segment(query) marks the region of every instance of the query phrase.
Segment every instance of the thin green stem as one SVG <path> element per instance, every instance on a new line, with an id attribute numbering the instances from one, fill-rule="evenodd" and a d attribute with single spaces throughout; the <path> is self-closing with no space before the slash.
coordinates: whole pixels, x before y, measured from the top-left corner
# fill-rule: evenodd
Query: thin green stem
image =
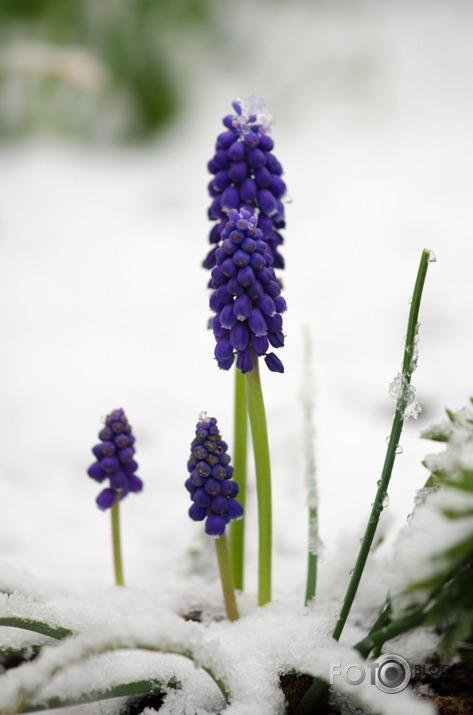
<path id="1" fill-rule="evenodd" d="M 66 637 L 72 635 L 73 632 L 69 629 L 59 626 L 49 624 L 45 622 L 32 619 L 10 616 L 0 617 L 0 626 L 14 627 L 42 634 L 58 640 L 61 640 Z"/>
<path id="2" fill-rule="evenodd" d="M 381 478 L 378 482 L 378 487 L 373 505 L 357 559 L 347 590 L 343 604 L 333 634 L 334 640 L 339 640 L 353 603 L 372 544 L 383 507 L 383 503 L 386 497 L 404 421 L 405 410 L 409 399 L 409 390 L 412 374 L 416 366 L 416 341 L 418 326 L 418 317 L 421 299 L 429 262 L 431 258 L 430 251 L 424 250 L 421 257 L 411 303 L 402 366 L 402 390 L 398 398 Z M 313 712 L 313 708 L 328 687 L 323 681 L 317 679 L 309 689 L 299 704 L 297 711 L 298 715 Z M 372 648 L 378 644 L 374 643 Z"/>
<path id="3" fill-rule="evenodd" d="M 404 412 L 406 407 L 408 390 L 415 365 L 414 352 L 416 348 L 416 340 L 420 303 L 429 261 L 430 251 L 424 250 L 422 254 L 416 280 L 410 309 L 403 361 L 402 370 L 403 389 L 397 403 L 381 478 L 378 483 L 378 487 L 373 505 L 357 559 L 333 634 L 334 640 L 339 640 L 355 597 L 373 541 L 388 488 L 404 422 Z"/>
<path id="4" fill-rule="evenodd" d="M 258 601 L 259 605 L 263 605 L 271 600 L 271 569 L 272 547 L 272 519 L 271 478 L 269 448 L 266 417 L 260 378 L 258 360 L 258 356 L 253 353 L 253 369 L 245 375 L 247 400 L 255 463 L 258 507 L 259 543 L 259 586 Z"/>
<path id="5" fill-rule="evenodd" d="M 245 511 L 246 503 L 247 446 L 248 430 L 247 401 L 244 375 L 236 367 L 235 374 L 234 422 L 233 462 L 234 470 L 233 478 L 238 482 L 239 488 L 238 500 Z M 245 517 L 241 519 L 232 521 L 230 525 L 230 555 L 235 588 L 243 591 L 244 581 L 244 543 Z"/>
<path id="6" fill-rule="evenodd" d="M 135 681 L 118 685 L 101 690 L 97 690 L 86 693 L 74 699 L 70 698 L 53 697 L 39 704 L 31 703 L 24 706 L 21 712 L 36 712 L 40 711 L 67 707 L 120 697 L 151 693 L 154 695 L 166 693 L 168 689 L 173 689 L 179 687 L 179 683 L 173 678 L 165 685 L 156 679 Z"/>
<path id="7" fill-rule="evenodd" d="M 220 575 L 226 610 L 229 620 L 233 621 L 238 620 L 239 616 L 235 595 L 232 571 L 225 532 L 221 537 L 215 539 L 215 543 Z"/>
<path id="8" fill-rule="evenodd" d="M 120 516 L 119 509 L 119 495 L 117 492 L 117 501 L 111 508 L 112 541 L 113 547 L 114 568 L 115 572 L 115 580 L 117 586 L 124 586 L 124 581 L 122 561 L 121 548 Z"/>
<path id="9" fill-rule="evenodd" d="M 317 575 L 317 566 L 318 564 L 317 551 L 312 551 L 309 547 L 307 565 L 307 578 L 306 585 L 305 604 L 306 606 L 314 599 L 316 591 Z M 312 525 L 318 523 L 318 512 L 317 508 L 309 508 L 309 533 L 311 533 L 313 529 Z"/>
<path id="10" fill-rule="evenodd" d="M 316 475 L 316 466 L 314 450 L 315 432 L 313 421 L 313 410 L 314 406 L 313 397 L 314 392 L 311 365 L 312 345 L 307 327 L 304 332 L 304 362 L 302 398 L 304 418 L 304 431 L 305 475 L 308 509 L 308 550 L 305 606 L 314 599 L 316 592 L 319 532 L 318 525 L 318 495 Z"/>

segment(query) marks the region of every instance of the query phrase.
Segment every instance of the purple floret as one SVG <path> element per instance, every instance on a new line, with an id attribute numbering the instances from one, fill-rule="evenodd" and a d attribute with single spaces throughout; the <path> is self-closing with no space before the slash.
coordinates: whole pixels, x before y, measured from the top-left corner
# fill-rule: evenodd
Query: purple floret
<path id="1" fill-rule="evenodd" d="M 245 208 L 258 217 L 263 238 L 266 242 L 276 268 L 284 268 L 284 260 L 278 250 L 283 241 L 280 231 L 285 225 L 284 206 L 281 201 L 286 192 L 286 186 L 281 177 L 282 171 L 281 165 L 272 152 L 274 144 L 269 132 L 272 120 L 263 101 L 255 95 L 246 99 L 236 99 L 232 106 L 237 114 L 224 116 L 223 123 L 227 130 L 217 136 L 215 155 L 208 163 L 209 172 L 214 175 L 208 187 L 212 202 L 208 214 L 210 219 L 217 222 L 212 228 L 209 238 L 211 245 L 216 243 L 229 210 Z M 213 247 L 203 263 L 204 267 L 211 268 L 216 265 L 216 251 Z"/>
<path id="2" fill-rule="evenodd" d="M 278 348 L 284 346 L 284 335 L 282 331 L 282 314 L 287 308 L 273 266 L 273 257 L 262 235 L 256 216 L 247 208 L 230 211 L 216 251 L 217 264 L 212 270 L 210 282 L 211 294 L 209 302 L 210 307 L 216 314 L 211 323 L 216 342 L 214 355 L 220 369 L 229 370 L 233 364 L 236 356 L 236 366 L 243 373 L 251 372 L 254 364 L 253 355 L 264 357 L 270 371 L 283 372 L 284 368 L 279 358 L 272 353 L 267 354 L 269 347 Z"/>
<path id="3" fill-rule="evenodd" d="M 185 481 L 185 486 L 190 495 L 192 504 L 189 510 L 189 517 L 195 521 L 205 521 L 205 530 L 207 534 L 217 538 L 223 535 L 226 526 L 231 520 L 243 518 L 243 509 L 240 503 L 235 499 L 239 490 L 238 483 L 232 479 L 233 469 L 229 464 L 228 445 L 221 438 L 215 418 L 203 418 L 197 423 L 195 437 L 191 444 L 191 453 L 186 467 L 191 476 Z"/>
<path id="4" fill-rule="evenodd" d="M 102 482 L 109 478 L 109 486 L 102 490 L 96 500 L 98 507 L 103 511 L 113 506 L 117 501 L 122 499 L 130 492 L 140 492 L 143 488 L 143 482 L 135 473 L 138 468 L 137 462 L 133 459 L 135 451 L 133 445 L 135 440 L 124 411 L 120 408 L 113 411 L 105 418 L 105 425 L 99 432 L 100 443 L 94 446 L 92 451 L 97 460 L 88 468 L 88 475 L 96 481 Z"/>

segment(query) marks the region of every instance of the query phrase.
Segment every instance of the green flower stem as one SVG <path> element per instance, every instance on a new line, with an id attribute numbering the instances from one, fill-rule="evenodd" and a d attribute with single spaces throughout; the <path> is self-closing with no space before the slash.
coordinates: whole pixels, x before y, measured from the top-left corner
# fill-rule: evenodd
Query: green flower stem
<path id="1" fill-rule="evenodd" d="M 317 566 L 318 562 L 317 553 L 308 550 L 307 573 L 306 589 L 305 600 L 306 607 L 314 597 L 316 592 L 317 572 Z M 309 508 L 309 529 L 312 530 L 311 525 L 318 524 L 318 512 L 317 508 Z"/>
<path id="2" fill-rule="evenodd" d="M 239 615 L 237 607 L 234 588 L 232 571 L 225 532 L 221 537 L 215 539 L 215 543 L 222 587 L 226 609 L 229 620 L 234 621 L 238 619 Z"/>
<path id="3" fill-rule="evenodd" d="M 405 396 L 398 399 L 381 478 L 378 483 L 378 488 L 356 563 L 348 587 L 342 607 L 333 634 L 334 640 L 339 640 L 355 597 L 373 541 L 388 488 L 404 422 Z M 415 285 L 410 309 L 402 369 L 406 387 L 410 385 L 411 377 L 416 364 L 413 359 L 417 330 L 419 308 L 430 256 L 430 251 L 424 250 L 422 254 Z"/>
<path id="4" fill-rule="evenodd" d="M 168 689 L 174 689 L 180 686 L 173 677 L 165 686 L 157 679 L 135 681 L 114 686 L 108 689 L 92 691 L 81 696 L 75 699 L 63 699 L 59 697 L 54 697 L 40 704 L 30 703 L 23 707 L 22 712 L 35 712 L 45 710 L 68 707 L 76 705 L 80 705 L 113 698 L 151 693 L 155 695 L 161 693 L 164 695 Z"/>
<path id="5" fill-rule="evenodd" d="M 119 506 L 120 502 L 119 499 L 119 495 L 117 492 L 117 501 L 111 508 L 112 539 L 115 576 L 116 586 L 124 586 L 124 581 L 122 561 L 121 548 L 120 521 Z"/>
<path id="6" fill-rule="evenodd" d="M 316 590 L 318 557 L 317 552 L 319 538 L 318 519 L 318 500 L 314 443 L 315 432 L 313 422 L 313 395 L 314 391 L 311 370 L 311 363 L 312 349 L 309 331 L 306 327 L 304 334 L 304 369 L 302 398 L 304 421 L 305 468 L 308 510 L 308 552 L 305 603 L 306 607 L 315 596 Z"/>
<path id="7" fill-rule="evenodd" d="M 11 616 L 0 617 L 0 626 L 14 627 L 42 634 L 61 641 L 64 638 L 73 634 L 71 630 L 66 628 L 50 624 L 37 620 Z"/>
<path id="8" fill-rule="evenodd" d="M 244 376 L 239 369 L 235 369 L 234 429 L 233 456 L 234 473 L 233 478 L 238 482 L 239 488 L 238 500 L 245 511 L 246 503 L 247 444 L 248 423 L 247 410 L 246 389 Z M 245 517 L 241 519 L 232 521 L 230 525 L 230 556 L 235 588 L 243 591 L 244 579 L 244 541 Z"/>
<path id="9" fill-rule="evenodd" d="M 258 506 L 259 546 L 259 584 L 258 605 L 263 605 L 271 600 L 272 519 L 271 496 L 271 482 L 270 461 L 266 417 L 260 378 L 258 360 L 258 356 L 253 352 L 253 369 L 245 375 L 248 410 L 255 462 Z"/>

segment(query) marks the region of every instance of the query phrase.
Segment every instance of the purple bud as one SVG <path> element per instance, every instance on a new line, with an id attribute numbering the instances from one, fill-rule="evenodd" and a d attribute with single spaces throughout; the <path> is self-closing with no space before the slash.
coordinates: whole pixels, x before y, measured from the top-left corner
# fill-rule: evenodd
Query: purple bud
<path id="1" fill-rule="evenodd" d="M 106 488 L 97 496 L 96 501 L 98 507 L 103 511 L 114 506 L 117 500 L 117 494 L 115 490 L 110 488 Z"/>
<path id="2" fill-rule="evenodd" d="M 259 187 L 263 188 L 267 187 L 271 184 L 272 176 L 266 167 L 264 166 L 254 171 L 254 177 L 256 182 Z"/>
<path id="3" fill-rule="evenodd" d="M 231 131 L 227 131 L 220 134 L 217 138 L 217 149 L 228 149 L 235 140 L 235 133 Z"/>
<path id="4" fill-rule="evenodd" d="M 254 352 L 259 356 L 265 355 L 269 346 L 268 336 L 267 338 L 265 335 L 261 336 L 251 335 L 251 347 Z"/>
<path id="5" fill-rule="evenodd" d="M 122 471 L 120 470 L 110 475 L 109 480 L 110 478 L 110 485 L 113 489 L 117 490 L 122 489 L 126 489 L 128 486 L 128 480 L 127 475 Z"/>
<path id="6" fill-rule="evenodd" d="M 221 196 L 219 200 L 220 206 L 223 210 L 227 210 L 238 207 L 240 202 L 240 198 L 238 189 L 233 186 L 228 186 L 224 191 Z M 276 205 L 274 205 L 274 209 L 276 212 Z"/>
<path id="7" fill-rule="evenodd" d="M 247 178 L 248 168 L 246 162 L 242 161 L 231 164 L 228 170 L 228 176 L 232 182 L 241 183 Z"/>
<path id="8" fill-rule="evenodd" d="M 203 507 L 207 507 L 210 505 L 212 498 L 211 494 L 203 487 L 198 487 L 194 493 L 192 499 L 198 506 Z"/>
<path id="9" fill-rule="evenodd" d="M 251 285 L 255 280 L 255 274 L 253 269 L 249 264 L 238 271 L 237 279 L 239 283 L 243 286 L 247 287 Z"/>
<path id="10" fill-rule="evenodd" d="M 216 174 L 214 178 L 211 183 L 211 186 L 219 192 L 219 193 L 223 191 L 226 187 L 230 185 L 231 181 L 229 174 L 229 169 L 220 169 Z"/>
<path id="11" fill-rule="evenodd" d="M 219 514 L 225 513 L 228 509 L 229 500 L 222 495 L 219 494 L 211 499 L 211 506 L 212 512 Z"/>
<path id="12" fill-rule="evenodd" d="M 111 474 L 119 469 L 120 465 L 118 458 L 114 457 L 106 457 L 100 461 L 100 465 L 106 474 Z"/>
<path id="13" fill-rule="evenodd" d="M 225 530 L 226 523 L 225 519 L 221 516 L 216 514 L 210 514 L 206 521 L 205 530 L 207 534 L 214 537 L 218 537 L 222 536 Z"/>
<path id="14" fill-rule="evenodd" d="M 230 340 L 227 338 L 223 338 L 218 340 L 214 353 L 216 358 L 218 361 L 227 360 L 233 355 L 233 349 Z"/>
<path id="15" fill-rule="evenodd" d="M 258 204 L 262 212 L 268 216 L 271 216 L 277 212 L 276 200 L 272 193 L 267 189 L 263 189 L 257 193 L 257 198 Z M 229 189 L 224 190 L 228 191 Z"/>
<path id="16" fill-rule="evenodd" d="M 284 345 L 284 335 L 280 330 L 279 332 L 273 333 L 268 333 L 268 339 L 271 344 L 273 348 L 283 347 Z"/>
<path id="17" fill-rule="evenodd" d="M 131 447 L 126 447 L 124 448 L 119 450 L 117 456 L 121 463 L 126 462 L 132 459 L 134 455 L 135 450 Z"/>
<path id="18" fill-rule="evenodd" d="M 264 357 L 266 364 L 270 371 L 275 372 L 284 373 L 284 367 L 280 359 L 273 353 L 270 353 Z"/>
<path id="19" fill-rule="evenodd" d="M 227 516 L 231 519 L 237 520 L 243 518 L 243 508 L 239 502 L 233 498 L 228 499 L 228 505 Z"/>
<path id="20" fill-rule="evenodd" d="M 220 323 L 223 327 L 227 329 L 231 329 L 237 322 L 237 317 L 234 312 L 233 308 L 233 304 L 227 304 L 222 310 L 220 316 Z"/>
<path id="21" fill-rule="evenodd" d="M 241 267 L 248 265 L 250 261 L 250 254 L 240 248 L 235 251 L 232 259 L 236 266 Z"/>
<path id="22" fill-rule="evenodd" d="M 245 292 L 244 288 L 240 282 L 239 283 L 238 277 L 234 277 L 229 280 L 227 285 L 227 289 L 228 293 L 232 296 L 237 296 L 241 295 Z M 241 268 L 238 274 L 239 276 L 240 271 L 245 269 Z"/>
<path id="23" fill-rule="evenodd" d="M 275 303 L 269 295 L 264 294 L 259 298 L 257 299 L 256 304 L 257 308 L 266 316 L 273 316 L 276 312 L 276 308 Z"/>
<path id="24" fill-rule="evenodd" d="M 253 333 L 257 336 L 265 335 L 267 332 L 267 326 L 264 318 L 261 312 L 258 308 L 252 310 L 251 315 L 249 319 L 249 326 Z"/>
<path id="25" fill-rule="evenodd" d="M 239 321 L 231 330 L 230 341 L 233 347 L 238 351 L 244 350 L 247 346 L 249 342 L 249 335 L 248 330 L 245 324 Z"/>
<path id="26" fill-rule="evenodd" d="M 237 296 L 233 304 L 233 309 L 236 316 L 238 320 L 242 321 L 247 319 L 251 316 L 252 310 L 252 302 L 249 296 L 245 292 L 244 294 Z"/>
<path id="27" fill-rule="evenodd" d="M 266 157 L 264 152 L 259 148 L 253 148 L 248 150 L 247 157 L 249 164 L 252 169 L 257 169 L 263 166 L 266 162 Z"/>
<path id="28" fill-rule="evenodd" d="M 245 153 L 245 148 L 242 142 L 238 141 L 234 141 L 228 149 L 227 153 L 229 158 L 233 161 L 240 161 L 244 159 Z"/>
<path id="29" fill-rule="evenodd" d="M 274 145 L 274 143 L 272 139 L 269 135 L 265 134 L 261 134 L 263 135 L 260 135 L 260 141 L 259 145 L 262 150 L 266 152 L 267 152 L 271 151 Z"/>
<path id="30" fill-rule="evenodd" d="M 249 297 L 253 300 L 255 300 L 262 295 L 263 295 L 264 291 L 263 287 L 259 280 L 256 279 L 251 285 L 247 287 L 247 293 Z"/>
<path id="31" fill-rule="evenodd" d="M 287 309 L 287 305 L 285 300 L 280 294 L 274 301 L 275 306 L 278 313 L 282 313 L 286 311 Z"/>
<path id="32" fill-rule="evenodd" d="M 104 481 L 107 475 L 102 468 L 98 462 L 94 462 L 89 468 L 87 472 L 89 476 L 95 480 L 100 483 Z"/>
<path id="33" fill-rule="evenodd" d="M 255 181 L 251 178 L 246 178 L 241 185 L 239 193 L 242 201 L 247 202 L 251 202 L 255 201 L 257 193 L 257 186 Z"/>
<path id="34" fill-rule="evenodd" d="M 251 350 L 243 350 L 238 353 L 237 359 L 236 366 L 243 374 L 245 374 L 253 369 L 253 360 Z"/>
<path id="35" fill-rule="evenodd" d="M 191 519 L 195 521 L 203 521 L 207 515 L 207 508 L 201 507 L 194 502 L 189 509 L 188 513 Z"/>

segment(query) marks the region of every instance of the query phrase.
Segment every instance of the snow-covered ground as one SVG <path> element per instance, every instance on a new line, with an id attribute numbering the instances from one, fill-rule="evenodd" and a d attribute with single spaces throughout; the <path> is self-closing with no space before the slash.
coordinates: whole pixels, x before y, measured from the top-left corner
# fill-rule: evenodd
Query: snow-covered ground
<path id="1" fill-rule="evenodd" d="M 0 560 L 20 570 L 18 584 L 32 576 L 45 581 L 49 589 L 78 595 L 105 590 L 112 582 L 109 518 L 94 507 L 97 485 L 85 475 L 102 418 L 115 407 L 124 407 L 137 437 L 137 458 L 146 491 L 126 498 L 122 510 L 125 575 L 131 587 L 157 589 L 163 599 L 186 586 L 190 548 L 202 548 L 200 566 L 213 582 L 217 575 L 199 525 L 188 520 L 185 464 L 199 411 L 217 416 L 225 440 L 232 441 L 232 375 L 219 371 L 213 358 L 213 337 L 206 329 L 208 311 L 207 273 L 199 266 L 207 251 L 207 163 L 223 118 L 235 96 L 262 95 L 277 120 L 272 133 L 291 198 L 287 208 L 284 284 L 289 310 L 285 316 L 286 346 L 279 353 L 287 369 L 284 375 L 262 372 L 272 451 L 274 494 L 274 583 L 276 599 L 301 605 L 305 589 L 306 525 L 301 394 L 305 327 L 312 336 L 317 468 L 320 497 L 320 536 L 325 545 L 321 567 L 322 596 L 336 611 L 380 474 L 394 405 L 388 397 L 388 385 L 400 369 L 410 296 L 423 247 L 434 251 L 438 260 L 429 268 L 421 311 L 419 367 L 412 380 L 424 412 L 405 427 L 382 524 L 392 537 L 405 522 L 415 494 L 428 476 L 420 461 L 433 447 L 417 438 L 422 427 L 442 418 L 444 407 L 460 407 L 470 397 L 473 344 L 470 327 L 473 310 L 471 188 L 473 180 L 472 6 L 466 2 L 393 2 L 244 4 L 220 6 L 218 22 L 232 41 L 196 51 L 194 77 L 185 114 L 171 130 L 147 147 L 109 149 L 41 141 L 0 147 L 0 477 L 1 481 Z M 247 586 L 250 599 L 256 591 L 256 511 L 252 484 L 247 513 Z M 206 592 L 200 579 L 195 593 Z"/>

